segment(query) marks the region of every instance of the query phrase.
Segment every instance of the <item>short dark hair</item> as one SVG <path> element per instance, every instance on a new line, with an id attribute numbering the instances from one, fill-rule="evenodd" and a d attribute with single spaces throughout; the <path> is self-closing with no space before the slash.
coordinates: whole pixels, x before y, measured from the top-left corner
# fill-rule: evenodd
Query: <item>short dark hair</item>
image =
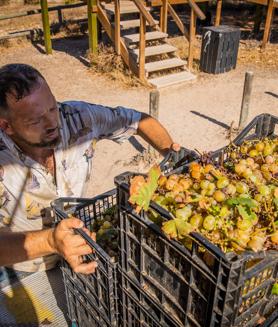
<path id="1" fill-rule="evenodd" d="M 24 64 L 8 64 L 0 68 L 0 113 L 6 113 L 8 108 L 7 101 L 7 94 L 14 94 L 18 101 L 24 97 L 30 94 L 32 89 L 38 82 L 40 78 L 44 79 L 40 72 L 31 66 Z"/>

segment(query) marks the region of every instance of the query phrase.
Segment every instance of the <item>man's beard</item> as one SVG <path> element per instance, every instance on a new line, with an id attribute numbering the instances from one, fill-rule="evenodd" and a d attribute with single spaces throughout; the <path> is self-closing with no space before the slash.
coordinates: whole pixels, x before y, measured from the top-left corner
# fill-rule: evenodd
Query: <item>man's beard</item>
<path id="1" fill-rule="evenodd" d="M 36 148 L 52 149 L 56 147 L 61 141 L 61 135 L 59 130 L 58 128 L 59 133 L 57 137 L 50 141 L 43 141 L 36 143 L 31 142 L 27 140 L 19 135 L 16 135 L 16 139 L 22 143 L 24 143 L 29 146 Z"/>

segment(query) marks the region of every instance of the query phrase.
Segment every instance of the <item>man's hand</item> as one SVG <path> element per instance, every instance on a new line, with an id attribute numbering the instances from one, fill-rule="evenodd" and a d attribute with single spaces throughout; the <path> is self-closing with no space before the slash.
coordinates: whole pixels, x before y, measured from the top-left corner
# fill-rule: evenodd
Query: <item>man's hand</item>
<path id="1" fill-rule="evenodd" d="M 177 143 L 172 143 L 171 147 L 171 151 L 172 150 L 176 152 L 180 151 L 181 148 L 179 144 Z"/>
<path id="2" fill-rule="evenodd" d="M 90 232 L 83 227 L 83 222 L 76 218 L 69 218 L 61 221 L 54 229 L 50 230 L 48 241 L 50 246 L 54 252 L 59 254 L 63 256 L 67 261 L 70 265 L 74 272 L 78 273 L 89 274 L 94 273 L 97 266 L 97 262 L 83 263 L 82 260 L 82 256 L 92 253 L 92 249 L 80 235 L 74 233 L 74 228 L 82 228 L 91 238 L 95 240 L 95 234 Z"/>

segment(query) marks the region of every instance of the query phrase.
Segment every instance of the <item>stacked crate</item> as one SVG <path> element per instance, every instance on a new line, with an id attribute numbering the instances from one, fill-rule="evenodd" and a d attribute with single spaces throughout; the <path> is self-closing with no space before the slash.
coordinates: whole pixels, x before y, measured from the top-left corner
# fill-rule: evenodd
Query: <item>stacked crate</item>
<path id="1" fill-rule="evenodd" d="M 260 317 L 269 316 L 263 327 L 271 326 L 278 317 L 278 297 L 270 292 L 278 277 L 278 251 L 257 252 L 246 252 L 240 256 L 232 253 L 226 254 L 198 233 L 192 233 L 192 247 L 187 248 L 177 241 L 170 240 L 163 234 L 158 226 L 149 219 L 148 212 L 142 211 L 138 215 L 129 202 L 129 183 L 134 174 L 125 173 L 115 178 L 117 189 L 93 199 L 58 199 L 54 205 L 58 219 L 63 219 L 69 212 L 83 220 L 89 230 L 92 222 L 103 214 L 107 208 L 117 204 L 119 217 L 119 263 L 113 262 L 107 253 L 93 241 L 89 242 L 95 252 L 86 259 L 99 261 L 96 273 L 89 276 L 74 274 L 65 261 L 62 266 L 67 291 L 69 318 L 79 326 L 132 327 L 178 327 L 237 326 L 256 327 Z M 240 145 L 244 140 L 277 136 L 278 118 L 267 114 L 263 114 L 255 118 L 233 142 Z M 188 161 L 196 159 L 193 153 L 185 157 L 186 150 L 182 155 L 162 163 L 167 174 L 188 172 Z M 151 209 L 157 212 L 165 222 L 171 218 L 168 211 L 151 202 Z M 224 148 L 213 153 L 212 157 L 216 160 L 223 160 Z M 72 204 L 66 212 L 67 204 Z M 66 214 L 61 216 L 63 209 Z"/>

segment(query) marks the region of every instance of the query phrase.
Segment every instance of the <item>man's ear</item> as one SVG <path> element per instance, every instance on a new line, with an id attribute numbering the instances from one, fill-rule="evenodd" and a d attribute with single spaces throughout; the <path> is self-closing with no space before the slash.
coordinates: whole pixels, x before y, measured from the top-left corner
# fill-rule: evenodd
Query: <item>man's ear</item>
<path id="1" fill-rule="evenodd" d="M 12 135 L 13 133 L 13 132 L 12 128 L 7 119 L 3 118 L 0 117 L 0 128 L 8 135 Z"/>

